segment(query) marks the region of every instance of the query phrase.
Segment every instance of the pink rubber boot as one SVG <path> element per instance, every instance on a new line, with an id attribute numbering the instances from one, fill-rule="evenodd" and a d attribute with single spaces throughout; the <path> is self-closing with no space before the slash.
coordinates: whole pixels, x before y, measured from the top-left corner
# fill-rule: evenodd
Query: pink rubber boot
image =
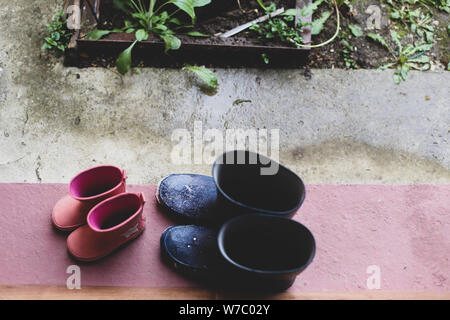
<path id="1" fill-rule="evenodd" d="M 104 257 L 128 242 L 138 237 L 145 230 L 145 218 L 143 215 L 143 209 L 145 202 L 143 194 L 127 193 L 123 193 L 102 201 L 90 211 L 87 218 L 87 225 L 81 227 L 70 234 L 67 240 L 67 248 L 71 255 L 78 260 L 87 262 L 97 260 Z"/>
<path id="2" fill-rule="evenodd" d="M 125 192 L 126 186 L 126 172 L 117 167 L 109 165 L 101 165 L 85 170 L 74 177 L 69 184 L 69 194 L 58 201 L 53 210 L 52 215 L 52 221 L 54 226 L 61 231 L 71 231 L 82 225 L 86 224 L 86 217 L 90 210 L 96 205 L 102 201 L 115 195 Z"/>

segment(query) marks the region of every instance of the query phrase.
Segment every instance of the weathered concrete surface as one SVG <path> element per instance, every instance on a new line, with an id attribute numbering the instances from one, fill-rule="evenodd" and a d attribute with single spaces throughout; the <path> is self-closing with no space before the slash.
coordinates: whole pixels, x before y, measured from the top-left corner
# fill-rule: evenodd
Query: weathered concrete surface
<path id="1" fill-rule="evenodd" d="M 193 129 L 193 121 L 202 120 L 204 128 L 279 128 L 281 148 L 280 160 L 301 174 L 307 183 L 448 183 L 450 179 L 450 116 L 449 73 L 412 73 L 408 81 L 398 86 L 393 84 L 390 71 L 313 70 L 311 80 L 306 79 L 302 70 L 217 70 L 220 87 L 215 96 L 203 93 L 194 77 L 186 72 L 163 69 L 142 69 L 140 75 L 121 77 L 113 70 L 92 68 L 83 70 L 63 67 L 61 61 L 39 51 L 46 24 L 60 7 L 60 1 L 0 1 L 0 130 L 0 182 L 64 182 L 81 169 L 100 163 L 112 163 L 128 169 L 130 183 L 154 183 L 164 175 L 174 172 L 210 172 L 210 165 L 174 165 L 170 160 L 171 143 L 170 136 L 175 128 Z"/>

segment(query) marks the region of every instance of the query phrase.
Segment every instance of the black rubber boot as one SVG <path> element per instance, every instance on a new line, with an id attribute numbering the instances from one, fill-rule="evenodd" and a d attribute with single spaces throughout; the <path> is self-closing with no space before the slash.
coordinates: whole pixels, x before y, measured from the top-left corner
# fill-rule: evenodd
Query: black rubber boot
<path id="1" fill-rule="evenodd" d="M 252 214 L 236 217 L 226 222 L 217 233 L 214 229 L 201 226 L 188 225 L 168 227 L 161 236 L 161 254 L 165 262 L 176 271 L 209 287 L 219 288 L 229 290 L 255 290 L 267 292 L 282 291 L 290 287 L 299 273 L 303 271 L 312 261 L 315 254 L 315 240 L 310 231 L 303 225 L 287 218 L 261 214 Z"/>
<path id="2" fill-rule="evenodd" d="M 220 226 L 226 221 L 233 217 L 244 214 L 257 213 L 264 213 L 279 216 L 292 217 L 301 206 L 305 198 L 305 187 L 300 177 L 288 168 L 262 155 L 247 151 L 232 151 L 224 154 L 216 159 L 212 171 L 213 177 L 195 174 L 174 174 L 162 179 L 158 186 L 157 200 L 166 211 L 180 222 L 204 225 Z"/>
<path id="3" fill-rule="evenodd" d="M 195 174 L 172 174 L 162 179 L 159 183 L 156 193 L 156 197 L 158 202 L 170 216 L 176 220 L 184 223 L 203 224 L 213 224 L 214 220 L 218 220 L 217 193 L 214 181 L 211 177 Z"/>

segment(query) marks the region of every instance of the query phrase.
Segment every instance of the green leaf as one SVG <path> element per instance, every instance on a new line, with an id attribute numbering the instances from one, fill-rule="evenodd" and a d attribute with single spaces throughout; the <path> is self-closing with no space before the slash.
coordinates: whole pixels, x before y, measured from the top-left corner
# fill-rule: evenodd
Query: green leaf
<path id="1" fill-rule="evenodd" d="M 168 15 L 167 11 L 163 11 L 159 16 L 160 17 L 158 17 L 161 22 L 161 23 L 165 23 L 165 22 L 169 17 L 169 13 Z M 156 15 L 155 18 L 157 17 Z"/>
<path id="2" fill-rule="evenodd" d="M 52 47 L 51 45 L 46 42 L 45 41 L 41 48 L 43 50 L 51 49 Z"/>
<path id="3" fill-rule="evenodd" d="M 211 0 L 193 0 L 193 6 L 196 7 L 201 7 L 211 3 Z"/>
<path id="4" fill-rule="evenodd" d="M 430 42 L 429 43 L 433 42 L 434 38 L 434 36 L 433 32 L 431 32 L 425 31 L 425 38 L 426 42 Z"/>
<path id="5" fill-rule="evenodd" d="M 164 35 L 160 35 L 161 39 L 165 42 L 165 50 L 166 54 L 169 50 L 178 50 L 181 46 L 181 40 L 176 37 L 172 35 L 166 34 Z"/>
<path id="6" fill-rule="evenodd" d="M 177 18 L 171 18 L 169 21 L 169 22 L 177 25 L 181 25 L 182 24 L 181 21 Z"/>
<path id="7" fill-rule="evenodd" d="M 394 30 L 391 30 L 390 34 L 391 38 L 395 44 L 396 44 L 399 49 L 400 52 L 402 50 L 402 46 L 400 41 L 401 39 L 400 35 Z"/>
<path id="8" fill-rule="evenodd" d="M 285 16 L 295 16 L 300 13 L 300 10 L 296 9 L 289 9 L 285 11 L 280 15 Z"/>
<path id="9" fill-rule="evenodd" d="M 185 12 L 193 19 L 195 18 L 195 14 L 192 0 L 173 0 L 169 2 L 172 3 Z"/>
<path id="10" fill-rule="evenodd" d="M 132 27 L 134 26 L 132 22 L 128 20 L 125 20 L 124 23 L 125 27 L 123 27 L 127 29 Z"/>
<path id="11" fill-rule="evenodd" d="M 426 30 L 430 32 L 434 32 L 435 30 L 433 26 L 429 25 L 422 25 L 422 27 Z"/>
<path id="12" fill-rule="evenodd" d="M 109 34 L 113 32 L 114 31 L 108 30 L 102 30 L 96 29 L 91 31 L 86 35 L 86 39 L 92 40 L 96 40 L 100 39 L 104 36 Z"/>
<path id="13" fill-rule="evenodd" d="M 146 30 L 142 29 L 138 29 L 140 30 L 136 31 L 135 36 L 137 41 L 144 41 L 148 39 L 149 35 Z"/>
<path id="14" fill-rule="evenodd" d="M 423 44 L 418 44 L 418 45 L 414 47 L 414 50 L 410 53 L 421 52 L 425 52 L 431 50 L 433 45 L 428 43 L 421 43 Z"/>
<path id="15" fill-rule="evenodd" d="M 366 34 L 366 36 L 370 39 L 380 44 L 386 48 L 389 49 L 389 47 L 385 40 L 379 35 L 377 34 L 371 33 Z"/>
<path id="16" fill-rule="evenodd" d="M 390 68 L 394 66 L 396 64 L 394 63 L 388 63 L 388 64 L 378 67 L 379 70 L 385 70 Z"/>
<path id="17" fill-rule="evenodd" d="M 393 75 L 393 79 L 396 84 L 400 84 L 401 80 L 401 78 L 399 74 L 398 73 L 394 73 Z"/>
<path id="18" fill-rule="evenodd" d="M 423 55 L 420 56 L 415 58 L 408 59 L 408 62 L 416 63 L 421 64 L 425 64 L 430 63 L 430 57 Z"/>
<path id="19" fill-rule="evenodd" d="M 402 55 L 405 56 L 413 54 L 417 51 L 415 47 L 411 44 L 407 44 L 401 52 Z"/>
<path id="20" fill-rule="evenodd" d="M 59 41 L 61 38 L 61 36 L 59 32 L 54 32 L 51 34 L 51 38 L 55 40 L 55 41 Z"/>
<path id="21" fill-rule="evenodd" d="M 343 39 L 342 41 L 341 39 L 341 44 L 345 46 L 348 50 L 352 51 L 354 50 L 353 46 L 351 46 L 347 40 Z"/>
<path id="22" fill-rule="evenodd" d="M 272 1 L 269 5 L 269 6 L 266 7 L 265 12 L 267 13 L 271 13 L 275 11 L 276 11 L 277 8 L 275 3 L 273 2 Z"/>
<path id="23" fill-rule="evenodd" d="M 213 88 L 217 88 L 218 84 L 217 78 L 216 78 L 215 74 L 211 70 L 204 67 L 192 66 L 188 65 L 183 68 L 183 70 L 188 70 L 192 71 L 203 81 L 209 86 Z"/>
<path id="24" fill-rule="evenodd" d="M 416 10 L 410 11 L 409 10 L 409 15 L 412 17 L 417 17 L 417 18 L 419 17 L 421 12 L 421 8 L 417 8 Z"/>
<path id="25" fill-rule="evenodd" d="M 408 76 L 409 72 L 409 67 L 406 65 L 402 65 L 400 68 L 400 75 L 403 80 L 406 80 Z"/>
<path id="26" fill-rule="evenodd" d="M 186 13 L 193 19 L 195 18 L 195 13 L 194 8 L 197 7 L 201 7 L 206 5 L 210 3 L 212 1 L 210 0 L 171 0 L 166 3 L 171 3 L 173 4 Z"/>
<path id="27" fill-rule="evenodd" d="M 269 62 L 269 58 L 266 53 L 262 53 L 261 56 L 265 64 L 269 64 L 270 60 Z"/>
<path id="28" fill-rule="evenodd" d="M 397 10 L 393 11 L 392 11 L 390 15 L 390 18 L 396 20 L 400 19 L 400 12 Z"/>
<path id="29" fill-rule="evenodd" d="M 263 4 L 262 0 L 257 0 L 257 1 L 261 8 L 265 11 L 267 11 L 267 6 L 266 8 L 264 4 Z"/>
<path id="30" fill-rule="evenodd" d="M 312 15 L 322 2 L 324 2 L 324 0 L 316 0 L 316 1 L 309 4 L 304 7 L 301 11 L 301 16 L 306 17 L 312 16 Z"/>
<path id="31" fill-rule="evenodd" d="M 311 32 L 312 35 L 318 35 L 323 29 L 324 25 L 327 20 L 331 15 L 332 12 L 330 11 L 325 11 L 327 12 L 323 12 L 320 18 L 312 21 Z"/>
<path id="32" fill-rule="evenodd" d="M 424 35 L 424 31 L 421 29 L 417 29 L 417 34 L 419 37 L 423 37 Z"/>
<path id="33" fill-rule="evenodd" d="M 158 24 L 153 27 L 153 28 L 158 30 L 163 31 L 163 32 L 168 30 L 167 26 L 163 24 Z"/>
<path id="34" fill-rule="evenodd" d="M 57 46 L 57 42 L 52 39 L 53 38 L 48 37 L 44 39 L 46 40 L 46 42 L 53 46 Z"/>
<path id="35" fill-rule="evenodd" d="M 197 37 L 210 37 L 210 35 L 195 31 L 192 31 L 185 33 L 190 36 Z"/>
<path id="36" fill-rule="evenodd" d="M 131 66 L 132 58 L 131 53 L 133 48 L 137 42 L 137 39 L 136 41 L 121 53 L 116 61 L 116 65 L 118 72 L 122 74 L 123 75 L 127 73 L 130 70 Z"/>
<path id="37" fill-rule="evenodd" d="M 294 21 L 295 17 L 292 15 L 287 15 L 286 17 L 285 15 L 283 20 L 286 21 Z"/>
<path id="38" fill-rule="evenodd" d="M 360 26 L 355 24 L 349 24 L 348 26 L 350 30 L 355 37 L 359 37 L 363 35 L 363 32 Z"/>

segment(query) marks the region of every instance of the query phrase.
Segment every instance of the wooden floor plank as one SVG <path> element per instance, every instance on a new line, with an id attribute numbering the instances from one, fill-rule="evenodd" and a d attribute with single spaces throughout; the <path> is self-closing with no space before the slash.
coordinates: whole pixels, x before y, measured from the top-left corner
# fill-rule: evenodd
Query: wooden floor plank
<path id="1" fill-rule="evenodd" d="M 65 287 L 47 286 L 0 286 L 0 299 L 3 300 L 181 300 L 186 299 L 190 300 L 241 299 L 295 300 L 371 300 L 375 299 L 388 300 L 396 299 L 405 300 L 450 300 L 450 292 L 441 292 L 435 291 L 431 292 L 413 291 L 378 291 L 378 290 L 339 292 L 332 291 L 310 292 L 289 292 L 272 295 L 264 295 L 228 293 L 217 293 L 205 289 L 195 288 L 151 288 L 97 287 L 89 287 L 78 290 L 69 290 Z"/>

